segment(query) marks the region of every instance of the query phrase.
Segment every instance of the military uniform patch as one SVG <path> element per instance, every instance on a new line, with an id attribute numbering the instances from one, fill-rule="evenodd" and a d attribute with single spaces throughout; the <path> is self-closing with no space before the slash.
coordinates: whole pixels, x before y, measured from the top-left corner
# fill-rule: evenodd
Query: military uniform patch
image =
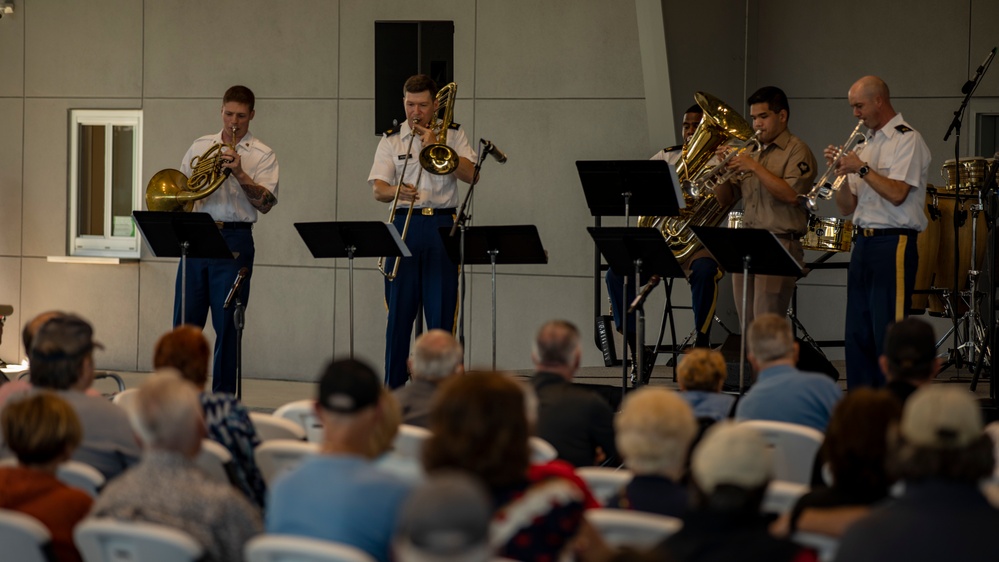
<path id="1" fill-rule="evenodd" d="M 679 150 L 681 150 L 683 145 L 677 145 L 673 146 L 667 147 L 663 149 L 663 152 L 667 153 Z"/>
<path id="2" fill-rule="evenodd" d="M 802 161 L 797 164 L 798 168 L 802 174 L 806 174 L 810 172 L 810 167 L 807 162 L 803 161 Z"/>
<path id="3" fill-rule="evenodd" d="M 451 129 L 456 130 L 460 128 L 460 124 L 458 123 L 452 122 L 449 126 L 448 128 Z"/>
<path id="4" fill-rule="evenodd" d="M 396 134 L 400 132 L 400 129 L 395 128 L 391 128 L 383 132 L 383 136 L 388 137 Z"/>
<path id="5" fill-rule="evenodd" d="M 900 124 L 895 127 L 896 130 L 902 133 L 906 133 L 911 131 L 913 130 L 904 124 Z"/>

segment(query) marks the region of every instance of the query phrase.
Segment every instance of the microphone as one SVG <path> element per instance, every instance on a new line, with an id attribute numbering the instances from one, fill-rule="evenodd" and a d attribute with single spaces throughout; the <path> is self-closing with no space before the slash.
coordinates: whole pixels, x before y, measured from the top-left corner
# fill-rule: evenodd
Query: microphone
<path id="1" fill-rule="evenodd" d="M 481 142 L 485 143 L 485 152 L 492 155 L 500 164 L 507 162 L 507 156 L 495 145 L 490 141 L 484 139 L 483 138 Z"/>
<path id="2" fill-rule="evenodd" d="M 223 308 L 227 310 L 248 273 L 248 268 L 243 266 L 239 271 L 229 292 L 226 298 Z"/>
<path id="3" fill-rule="evenodd" d="M 975 78 L 967 81 L 962 88 L 962 93 L 967 94 L 971 92 L 984 71 L 985 67 L 989 64 L 990 60 L 994 57 L 997 51 L 995 46 L 988 54 L 976 71 Z"/>
<path id="4" fill-rule="evenodd" d="M 633 313 L 645 300 L 654 288 L 660 283 L 661 279 L 659 275 L 653 275 L 650 279 L 647 284 L 643 286 L 637 297 L 633 300 L 627 311 L 628 314 Z"/>

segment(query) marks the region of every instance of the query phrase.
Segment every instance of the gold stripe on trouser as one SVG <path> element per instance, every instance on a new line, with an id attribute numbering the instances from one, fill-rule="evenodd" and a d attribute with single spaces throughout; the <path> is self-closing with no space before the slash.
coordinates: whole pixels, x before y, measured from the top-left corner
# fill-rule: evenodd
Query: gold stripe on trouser
<path id="1" fill-rule="evenodd" d="M 895 263 L 896 261 L 896 268 L 895 272 L 896 278 L 895 315 L 895 321 L 902 320 L 905 316 L 906 309 L 905 296 L 905 251 L 909 236 L 904 236 L 900 235 L 896 250 Z"/>
<path id="2" fill-rule="evenodd" d="M 461 289 L 461 266 L 460 263 L 457 269 L 458 277 L 456 288 L 456 301 L 451 333 L 452 337 L 457 337 L 458 320 L 460 307 Z M 457 213 L 452 213 L 452 220 L 456 222 L 457 220 Z"/>
<path id="3" fill-rule="evenodd" d="M 714 317 L 716 309 L 718 294 L 718 284 L 720 280 L 724 275 L 724 274 L 719 265 L 714 280 L 714 290 L 711 304 L 709 311 L 704 320 L 704 324 L 699 327 L 699 332 L 703 334 L 707 333 L 710 327 Z"/>

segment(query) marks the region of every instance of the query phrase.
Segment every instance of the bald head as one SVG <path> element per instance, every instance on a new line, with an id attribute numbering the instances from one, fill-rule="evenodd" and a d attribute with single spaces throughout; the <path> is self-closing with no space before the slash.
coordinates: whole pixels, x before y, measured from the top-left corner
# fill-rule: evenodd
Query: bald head
<path id="1" fill-rule="evenodd" d="M 438 380 L 459 372 L 463 371 L 463 348 L 450 332 L 438 329 L 433 329 L 423 334 L 415 342 L 412 358 L 410 360 L 410 369 L 414 378 L 421 378 L 431 380 Z"/>
<path id="2" fill-rule="evenodd" d="M 849 102 L 854 111 L 854 116 L 864 121 L 864 125 L 873 131 L 878 130 L 894 117 L 896 113 L 891 105 L 889 89 L 887 85 L 881 78 L 874 76 L 864 76 L 853 84 L 848 93 Z"/>

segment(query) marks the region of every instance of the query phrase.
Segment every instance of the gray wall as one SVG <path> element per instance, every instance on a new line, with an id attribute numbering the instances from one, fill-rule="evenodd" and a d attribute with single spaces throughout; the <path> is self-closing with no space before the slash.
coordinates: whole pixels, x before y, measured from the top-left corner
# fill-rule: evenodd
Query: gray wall
<path id="1" fill-rule="evenodd" d="M 253 131 L 276 150 L 282 167 L 280 204 L 258 224 L 256 266 L 245 343 L 246 376 L 311 380 L 325 360 L 348 349 L 347 264 L 312 259 L 291 224 L 319 220 L 385 220 L 387 206 L 373 201 L 366 180 L 377 138 L 370 134 L 373 111 L 373 23 L 377 20 L 443 19 L 455 21 L 455 77 L 460 93 L 455 116 L 474 139 L 485 135 L 509 153 L 508 165 L 486 164 L 476 198 L 475 225 L 537 223 L 551 262 L 546 266 L 503 267 L 498 277 L 498 366 L 513 369 L 529 367 L 529 342 L 536 327 L 547 318 L 565 317 L 579 324 L 588 339 L 592 322 L 592 245 L 583 228 L 591 223 L 575 173 L 574 160 L 645 158 L 651 149 L 635 2 L 602 0 L 406 1 L 327 0 L 269 1 L 17 0 L 15 13 L 0 22 L 0 282 L 0 301 L 16 306 L 0 351 L 6 361 L 22 359 L 16 330 L 39 311 L 56 308 L 74 311 L 92 320 L 107 349 L 97 355 L 99 368 L 148 370 L 155 339 L 170 327 L 176 260 L 151 258 L 116 266 L 49 263 L 45 257 L 66 255 L 68 109 L 73 108 L 142 108 L 145 119 L 143 177 L 176 164 L 194 137 L 219 130 L 219 96 L 230 84 L 245 83 L 259 95 Z M 882 74 L 891 84 L 897 107 L 927 137 L 937 166 L 951 151 L 940 141 L 966 73 L 994 43 L 999 6 L 987 0 L 915 1 L 888 19 L 890 3 L 850 1 L 833 6 L 786 0 L 752 0 L 733 11 L 731 1 L 662 2 L 673 107 L 686 108 L 693 90 L 708 90 L 735 105 L 760 84 L 782 85 L 792 98 L 792 129 L 814 148 L 841 141 L 854 125 L 844 95 L 852 80 L 864 73 Z M 359 260 L 355 274 L 356 351 L 381 366 L 385 325 L 381 278 L 371 260 Z M 825 273 L 802 281 L 802 318 L 815 337 L 832 338 L 842 333 L 843 276 Z M 488 269 L 475 267 L 470 278 L 466 332 L 472 365 L 487 365 L 490 359 L 490 286 Z M 998 71 L 979 90 L 981 96 L 999 96 Z M 859 26 L 856 21 L 887 21 L 880 34 Z M 587 344 L 583 362 L 597 365 L 598 353 Z M 689 292 L 679 286 L 674 295 L 679 304 L 689 304 Z M 680 332 L 690 329 L 689 313 L 680 312 Z"/>

